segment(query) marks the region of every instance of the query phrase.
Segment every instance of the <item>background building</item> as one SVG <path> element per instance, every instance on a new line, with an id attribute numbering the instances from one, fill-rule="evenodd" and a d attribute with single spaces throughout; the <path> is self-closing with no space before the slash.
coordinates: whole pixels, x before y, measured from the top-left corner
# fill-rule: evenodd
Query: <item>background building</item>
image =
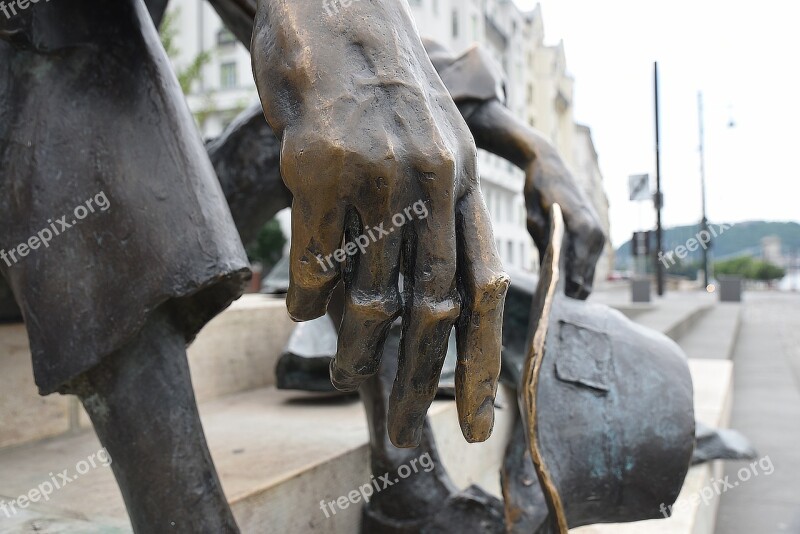
<path id="1" fill-rule="evenodd" d="M 568 75 L 563 42 L 551 47 L 544 44 L 544 26 L 540 7 L 528 12 L 521 12 L 511 0 L 409 0 L 421 36 L 437 40 L 457 54 L 476 43 L 485 47 L 502 66 L 506 75 L 507 105 L 517 115 L 539 130 L 554 143 L 570 169 L 592 200 L 609 235 L 608 205 L 598 161 L 589 128 L 575 124 L 573 113 L 573 79 Z M 188 66 L 202 53 L 210 52 L 189 92 L 188 101 L 205 137 L 217 136 L 257 95 L 252 75 L 249 53 L 224 27 L 212 8 L 203 0 L 176 0 L 172 7 L 177 28 L 174 62 L 179 70 Z M 525 269 L 536 269 L 537 252 L 527 232 L 523 193 L 525 174 L 508 162 L 481 150 L 478 161 L 482 188 L 493 222 L 497 247 L 505 264 Z M 613 248 L 608 243 L 595 280 L 604 280 L 613 263 Z M 288 215 L 281 214 L 283 227 L 288 234 Z"/>

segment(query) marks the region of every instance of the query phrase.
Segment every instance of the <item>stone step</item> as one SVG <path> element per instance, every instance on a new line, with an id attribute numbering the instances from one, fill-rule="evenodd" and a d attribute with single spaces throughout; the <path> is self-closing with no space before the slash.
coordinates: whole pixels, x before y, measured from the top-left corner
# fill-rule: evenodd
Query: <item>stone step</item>
<path id="1" fill-rule="evenodd" d="M 711 309 L 702 317 L 697 320 L 691 329 L 679 339 L 679 344 L 690 358 L 705 359 L 719 359 L 728 360 L 732 358 L 739 332 L 742 308 L 740 303 L 727 303 L 720 302 Z"/>
<path id="2" fill-rule="evenodd" d="M 205 402 L 231 394 L 275 384 L 275 364 L 294 327 L 286 312 L 284 298 L 263 295 L 246 295 L 206 326 L 188 350 L 197 402 Z M 0 399 L 0 449 L 84 430 L 90 426 L 82 408 L 75 398 L 56 395 L 42 397 L 37 394 L 33 380 L 29 347 L 24 324 L 0 325 L 0 390 L 5 393 Z M 714 304 L 693 294 L 688 298 L 672 295 L 655 305 L 634 305 L 628 307 L 613 293 L 606 302 L 644 325 L 674 336 L 681 332 Z M 605 293 L 592 298 L 603 303 Z"/>
<path id="3" fill-rule="evenodd" d="M 294 327 L 286 312 L 284 299 L 258 294 L 244 296 L 206 326 L 188 350 L 193 382 L 198 402 L 210 401 L 227 395 L 275 384 L 275 364 Z M 4 392 L 0 400 L 0 449 L 85 430 L 91 426 L 76 397 L 56 395 L 39 397 L 33 378 L 29 345 L 24 325 L 20 324 L 0 324 L 0 391 Z"/>
<path id="4" fill-rule="evenodd" d="M 675 341 L 680 341 L 683 336 L 692 330 L 699 320 L 714 308 L 717 304 L 716 297 L 710 294 L 697 292 L 689 293 L 668 293 L 665 297 L 658 300 L 657 304 L 652 309 L 637 316 L 632 320 L 644 326 L 663 333 Z"/>
<path id="5" fill-rule="evenodd" d="M 332 501 L 369 482 L 367 432 L 363 409 L 356 399 L 277 390 L 270 386 L 213 398 L 220 391 L 229 391 L 230 379 L 215 382 L 200 408 L 209 444 L 225 490 L 243 532 L 348 533 L 358 532 L 361 505 L 353 505 L 328 518 L 320 507 L 320 501 Z M 22 514 L 6 517 L 0 508 L 0 533 L 57 532 L 61 533 L 130 532 L 121 497 L 110 469 L 84 463 L 101 448 L 93 432 L 83 432 L 0 451 L 0 500 L 10 501 L 49 480 L 49 473 L 86 472 Z M 499 469 L 514 418 L 515 400 L 504 390 L 500 393 L 496 427 L 492 438 L 484 444 L 467 445 L 461 436 L 453 401 L 436 400 L 430 413 L 443 464 L 460 487 L 475 483 L 499 496 Z M 713 426 L 724 426 L 729 416 L 731 397 L 731 362 L 693 359 L 690 364 L 695 382 L 695 405 L 698 419 Z M 710 507 L 680 506 L 670 520 L 619 526 L 630 530 L 597 530 L 611 526 L 585 527 L 575 532 L 639 532 L 704 533 L 708 530 L 685 530 L 685 525 L 697 526 L 714 519 Z M 703 466 L 691 470 L 681 497 L 686 502 L 719 470 L 717 466 Z M 697 314 L 697 306 L 683 306 L 684 314 Z M 661 324 L 674 329 L 675 321 L 661 320 Z M 672 530 L 649 530 L 652 523 L 654 529 L 672 525 Z"/>
<path id="6" fill-rule="evenodd" d="M 280 532 L 354 533 L 358 531 L 360 508 L 353 506 L 327 518 L 320 507 L 320 500 L 331 501 L 370 481 L 368 439 L 365 415 L 359 401 L 353 397 L 329 397 L 306 393 L 285 392 L 268 387 L 204 403 L 201 407 L 201 414 L 212 455 L 239 524 L 245 533 Z M 81 434 L 0 451 L 0 500 L 25 494 L 50 478 L 49 473 L 59 473 L 68 468 L 70 477 L 86 471 L 72 482 L 53 492 L 46 503 L 38 503 L 37 509 L 21 525 L 18 517 L 7 518 L 0 509 L 0 533 L 34 532 L 33 523 L 57 522 L 68 511 L 74 526 L 58 532 L 83 532 L 80 519 L 118 527 L 126 521 L 124 505 L 110 469 L 100 464 L 88 470 L 80 464 L 101 448 L 92 431 Z M 499 494 L 499 468 L 514 420 L 512 399 L 502 390 L 495 430 L 492 437 L 483 444 L 469 445 L 461 438 L 454 401 L 436 400 L 430 412 L 432 423 L 445 466 L 460 487 L 475 483 Z"/>
<path id="7" fill-rule="evenodd" d="M 320 507 L 320 501 L 332 501 L 369 482 L 367 432 L 363 410 L 356 400 L 286 392 L 265 388 L 206 403 L 200 408 L 213 457 L 243 533 L 281 532 L 292 533 L 310 532 L 348 534 L 359 531 L 360 506 L 354 505 L 327 518 Z M 71 479 L 80 472 L 86 473 L 50 495 L 48 502 L 9 518 L 0 513 L 0 532 L 11 534 L 41 532 L 49 525 L 63 533 L 87 533 L 85 520 L 100 532 L 129 532 L 122 500 L 110 469 L 100 464 L 87 470 L 88 464 L 79 465 L 101 448 L 93 433 L 85 433 L 0 452 L 0 493 L 6 501 L 27 493 L 50 479 L 49 473 L 59 473 L 66 468 Z M 503 391 L 495 432 L 487 443 L 469 446 L 461 439 L 453 401 L 437 400 L 430 412 L 443 463 L 460 488 L 475 483 L 498 495 L 498 472 L 513 420 L 513 400 Z M 672 519 L 625 525 L 592 526 L 574 530 L 581 533 L 637 532 L 704 533 L 710 530 L 689 530 L 683 527 L 713 520 L 715 510 L 690 501 L 713 476 L 720 477 L 717 466 L 702 466 L 691 469 Z M 691 367 L 696 389 L 696 410 L 699 421 L 721 426 L 729 413 L 731 366 L 730 361 L 692 360 Z"/>

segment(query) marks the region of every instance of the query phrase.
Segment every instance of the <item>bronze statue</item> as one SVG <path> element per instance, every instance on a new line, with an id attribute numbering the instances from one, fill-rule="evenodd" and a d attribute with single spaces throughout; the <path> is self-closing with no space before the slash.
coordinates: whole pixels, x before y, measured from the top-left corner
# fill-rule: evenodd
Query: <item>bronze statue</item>
<path id="1" fill-rule="evenodd" d="M 360 391 L 370 417 L 374 470 L 388 471 L 412 451 L 395 447 L 420 446 L 436 455 L 425 414 L 435 394 L 453 325 L 459 341 L 453 382 L 463 434 L 468 441 L 486 440 L 493 426 L 493 405 L 500 368 L 501 325 L 508 279 L 501 267 L 477 179 L 474 141 L 525 169 L 529 228 L 541 251 L 559 247 L 556 204 L 562 205 L 569 239 L 565 243 L 565 294 L 585 299 L 591 291 L 594 265 L 605 241 L 595 215 L 550 144 L 504 109 L 493 68 L 476 49 L 459 58 L 429 43 L 430 65 L 404 2 L 381 0 L 352 4 L 333 14 L 301 2 L 209 0 L 236 35 L 251 47 L 262 107 L 249 108 L 223 137 L 209 144 L 207 159 L 151 21 L 160 21 L 167 1 L 119 0 L 115 2 L 61 0 L 61 4 L 39 4 L 0 25 L 0 213 L 7 214 L 0 249 L 27 242 L 39 222 L 61 215 L 63 204 L 106 193 L 112 209 L 75 223 L 46 250 L 0 269 L 10 284 L 28 327 L 40 391 L 78 394 L 108 452 L 136 532 L 237 532 L 205 443 L 188 375 L 184 346 L 206 322 L 238 296 L 249 273 L 234 223 L 245 237 L 291 199 L 294 210 L 288 310 L 296 320 L 309 320 L 330 311 L 339 326 L 337 354 L 330 368 L 332 382 L 343 391 Z M 503 527 L 502 504 L 475 488 L 457 493 L 440 467 L 418 480 L 417 493 L 381 494 L 365 511 L 366 532 L 439 532 L 480 521 L 489 532 Z M 541 529 L 569 514 L 553 506 L 554 495 L 581 490 L 566 483 L 526 496 Z M 357 254 L 336 252 L 402 212 L 407 218 Z M 519 473 L 534 468 L 519 454 Z M 223 187 L 214 182 L 211 161 Z"/>
<path id="2" fill-rule="evenodd" d="M 0 205 L 4 228 L 0 248 L 9 249 L 26 242 L 52 220 L 59 230 L 46 249 L 36 250 L 14 265 L 0 265 L 22 311 L 30 339 L 36 381 L 41 394 L 67 393 L 79 396 L 100 439 L 114 460 L 113 467 L 136 532 L 198 531 L 233 532 L 237 529 L 206 446 L 191 386 L 184 348 L 205 323 L 239 296 L 249 275 L 248 262 L 213 171 L 144 3 L 137 0 L 105 1 L 65 1 L 33 5 L 10 20 L 0 17 Z M 111 207 L 80 219 L 71 207 L 103 191 Z"/>
<path id="3" fill-rule="evenodd" d="M 660 502 L 674 502 L 690 464 L 721 458 L 753 458 L 755 453 L 745 440 L 706 428 L 702 433 L 714 446 L 694 441 L 695 427 L 691 397 L 691 381 L 683 354 L 671 340 L 633 324 L 613 310 L 566 297 L 567 286 L 575 287 L 576 248 L 565 239 L 560 207 L 551 204 L 552 222 L 531 227 L 531 233 L 546 247 L 537 292 L 520 272 L 513 276 L 504 316 L 503 378 L 521 393 L 522 413 L 508 448 L 502 473 L 503 503 L 474 486 L 459 493 L 439 463 L 433 471 L 414 478 L 413 489 L 378 494 L 365 506 L 363 532 L 459 532 L 480 525 L 481 532 L 553 532 L 592 522 L 621 522 L 661 517 Z M 544 159 L 546 163 L 515 158 L 529 171 L 526 190 L 529 209 L 539 209 L 537 184 L 558 184 L 563 198 L 581 198 L 580 193 L 552 147 L 500 109 L 492 91 L 495 87 L 490 61 L 475 48 L 455 61 L 436 45 L 428 43 L 428 50 L 441 54 L 435 64 L 456 99 L 470 90 L 472 108 L 497 108 L 480 126 L 486 139 L 506 139 L 512 147 L 502 149 L 506 155 L 518 150 Z M 332 326 L 320 321 L 296 332 L 278 366 L 278 380 L 283 387 L 324 390 L 321 371 L 326 362 L 324 353 L 330 341 L 315 349 L 307 345 L 314 338 L 335 335 Z M 359 389 L 369 416 L 373 473 L 392 473 L 420 452 L 398 450 L 386 440 L 384 412 L 392 370 L 387 360 L 379 375 Z M 433 434 L 426 426 L 421 451 L 437 458 Z M 527 324 L 531 322 L 535 348 L 539 357 L 525 361 L 528 350 Z M 545 339 L 548 345 L 548 360 L 533 373 L 534 363 L 541 362 Z M 448 392 L 453 384 L 443 375 L 439 392 Z M 393 329 L 386 347 L 398 343 L 399 334 Z M 536 230 L 543 228 L 549 233 L 544 241 Z M 478 104 L 481 93 L 489 103 Z M 333 324 L 337 323 L 335 309 L 331 309 Z M 571 443 L 569 454 L 564 451 L 565 442 Z M 449 68 L 460 76 L 446 76 Z M 573 230 L 569 236 L 587 237 Z M 538 475 L 542 484 L 530 484 Z M 658 410 L 659 418 L 647 416 Z M 563 424 L 571 412 L 570 425 Z"/>
<path id="4" fill-rule="evenodd" d="M 190 384 L 184 346 L 209 319 L 238 297 L 249 274 L 243 248 L 151 19 L 161 20 L 165 0 L 64 1 L 36 4 L 12 18 L 0 17 L 0 212 L 4 217 L 0 248 L 11 250 L 27 243 L 33 232 L 87 198 L 106 193 L 111 208 L 74 224 L 66 219 L 63 233 L 47 247 L 12 265 L 0 264 L 28 327 L 37 384 L 43 394 L 55 392 L 78 394 L 108 452 L 136 532 L 237 532 L 208 452 Z M 393 319 L 403 316 L 405 330 L 389 413 L 391 438 L 397 445 L 412 446 L 420 442 L 426 410 L 433 399 L 450 329 L 458 323 L 463 356 L 458 390 L 460 419 L 466 439 L 477 442 L 490 436 L 500 357 L 500 326 L 507 280 L 494 248 L 488 217 L 477 183 L 475 147 L 462 117 L 426 58 L 405 3 L 383 0 L 358 3 L 332 16 L 308 4 L 262 0 L 256 9 L 248 0 L 213 1 L 221 12 L 239 9 L 257 24 L 253 38 L 254 64 L 263 106 L 282 143 L 282 168 L 295 208 L 290 314 L 301 321 L 324 313 L 334 285 L 343 280 L 345 309 L 334 379 L 339 387 L 353 389 L 377 371 L 384 339 Z M 318 261 L 370 225 L 377 225 L 420 200 L 430 215 L 410 222 L 345 265 L 325 270 Z M 404 274 L 403 300 L 397 284 Z"/>
<path id="5" fill-rule="evenodd" d="M 330 18 L 314 3 L 261 1 L 256 15 L 252 44 L 253 63 L 266 119 L 281 142 L 281 175 L 293 195 L 290 288 L 286 299 L 289 312 L 294 319 L 307 320 L 323 316 L 336 284 L 344 285 L 344 305 L 337 355 L 331 366 L 331 379 L 338 389 L 352 391 L 377 372 L 388 329 L 396 317 L 404 318 L 398 370 L 389 405 L 389 434 L 396 446 L 418 446 L 425 416 L 435 394 L 450 331 L 457 322 L 461 349 L 457 398 L 462 431 L 468 442 L 488 439 L 494 422 L 493 404 L 499 375 L 502 305 L 508 281 L 496 252 L 489 218 L 478 184 L 476 151 L 468 130 L 448 92 L 428 61 L 405 2 L 377 2 L 352 5 Z M 378 228 L 420 201 L 429 215 L 390 229 L 346 262 L 325 265 L 323 259 L 345 243 L 353 243 L 371 228 Z M 403 273 L 403 296 L 398 286 Z"/>

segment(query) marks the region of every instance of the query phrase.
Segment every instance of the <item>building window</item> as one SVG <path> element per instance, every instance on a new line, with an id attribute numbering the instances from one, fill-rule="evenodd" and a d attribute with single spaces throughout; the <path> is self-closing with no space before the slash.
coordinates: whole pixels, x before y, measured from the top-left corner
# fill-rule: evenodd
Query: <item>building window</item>
<path id="1" fill-rule="evenodd" d="M 514 252 L 513 241 L 509 240 L 507 243 L 508 264 L 514 265 Z"/>
<path id="2" fill-rule="evenodd" d="M 459 17 L 458 10 L 454 9 L 452 12 L 452 22 L 451 20 L 452 28 L 452 34 L 453 38 L 457 38 L 459 34 Z"/>
<path id="3" fill-rule="evenodd" d="M 479 30 L 478 17 L 475 13 L 472 16 L 472 36 L 473 40 L 478 41 L 479 39 Z"/>
<path id="4" fill-rule="evenodd" d="M 222 47 L 232 45 L 236 43 L 236 39 L 233 33 L 226 28 L 223 28 L 218 31 L 217 36 L 217 42 L 218 46 Z"/>
<path id="5" fill-rule="evenodd" d="M 237 87 L 237 66 L 235 62 L 227 62 L 220 65 L 220 85 L 221 89 L 232 89 Z"/>
<path id="6" fill-rule="evenodd" d="M 439 13 L 439 0 L 433 0 L 433 13 L 436 15 L 440 14 Z"/>

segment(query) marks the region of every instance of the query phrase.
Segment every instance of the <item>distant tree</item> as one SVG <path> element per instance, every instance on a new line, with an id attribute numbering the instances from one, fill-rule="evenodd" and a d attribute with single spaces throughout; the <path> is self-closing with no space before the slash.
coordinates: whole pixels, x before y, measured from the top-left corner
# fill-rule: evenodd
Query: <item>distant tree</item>
<path id="1" fill-rule="evenodd" d="M 715 263 L 715 272 L 719 275 L 740 276 L 744 278 L 752 280 L 769 281 L 777 280 L 783 278 L 786 273 L 784 269 L 768 262 L 762 261 L 749 256 L 743 256 L 720 262 Z"/>
<path id="2" fill-rule="evenodd" d="M 260 262 L 263 266 L 263 270 L 266 274 L 282 257 L 284 247 L 287 241 L 277 219 L 273 219 L 263 226 L 255 241 L 248 248 L 248 255 L 253 262 Z"/>
<path id="3" fill-rule="evenodd" d="M 169 58 L 173 59 L 180 54 L 180 50 L 177 46 L 175 40 L 178 33 L 178 28 L 176 22 L 181 8 L 175 8 L 166 12 L 161 25 L 159 32 L 162 44 Z M 195 57 L 185 68 L 181 69 L 176 72 L 178 80 L 184 94 L 189 94 L 192 84 L 201 77 L 203 67 L 211 61 L 211 55 L 209 51 L 203 51 Z"/>
<path id="4" fill-rule="evenodd" d="M 752 257 L 748 256 L 739 257 L 715 263 L 715 271 L 718 275 L 741 276 L 747 278 L 747 274 L 750 270 L 752 265 L 755 261 Z"/>
<path id="5" fill-rule="evenodd" d="M 770 281 L 782 279 L 786 275 L 786 271 L 784 269 L 772 264 L 761 261 L 756 263 L 752 275 L 753 279 L 764 281 Z"/>

